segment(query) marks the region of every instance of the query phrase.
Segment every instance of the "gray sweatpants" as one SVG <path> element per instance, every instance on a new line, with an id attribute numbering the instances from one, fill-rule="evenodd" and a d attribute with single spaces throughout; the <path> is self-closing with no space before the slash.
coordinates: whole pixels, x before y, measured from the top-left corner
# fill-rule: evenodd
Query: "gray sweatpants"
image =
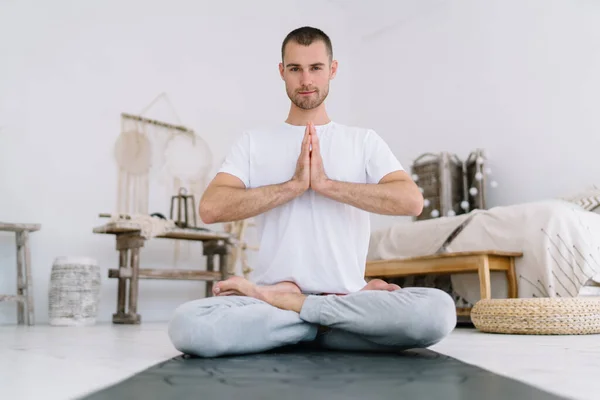
<path id="1" fill-rule="evenodd" d="M 362 291 L 342 296 L 330 295 L 326 296 L 312 295 L 307 297 L 300 313 L 279 309 L 259 300 L 241 296 L 225 296 L 204 298 L 185 303 L 177 308 L 169 325 L 168 332 L 174 347 L 183 353 L 203 357 L 256 353 L 303 342 L 311 342 L 322 348 L 359 351 L 395 351 L 432 346 L 449 334 L 456 326 L 456 313 L 454 301 L 446 292 L 432 288 L 404 288 L 393 292 L 381 291 Z"/>

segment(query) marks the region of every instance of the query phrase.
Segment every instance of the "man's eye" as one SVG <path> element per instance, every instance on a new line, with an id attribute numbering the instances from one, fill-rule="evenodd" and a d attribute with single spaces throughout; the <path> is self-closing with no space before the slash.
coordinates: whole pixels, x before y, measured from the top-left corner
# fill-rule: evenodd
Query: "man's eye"
<path id="1" fill-rule="evenodd" d="M 320 70 L 322 68 L 320 67 L 312 67 L 316 70 Z"/>
<path id="2" fill-rule="evenodd" d="M 299 69 L 297 67 L 293 67 L 292 69 L 291 67 L 291 71 L 296 71 Z"/>

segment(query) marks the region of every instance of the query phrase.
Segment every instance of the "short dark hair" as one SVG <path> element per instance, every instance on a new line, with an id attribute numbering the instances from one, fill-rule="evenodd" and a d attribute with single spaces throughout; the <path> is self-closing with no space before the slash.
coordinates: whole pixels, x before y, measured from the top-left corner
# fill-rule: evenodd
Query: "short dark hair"
<path id="1" fill-rule="evenodd" d="M 293 41 L 304 46 L 308 46 L 316 41 L 323 41 L 325 45 L 330 61 L 333 59 L 333 53 L 332 44 L 329 36 L 320 29 L 308 26 L 304 26 L 291 31 L 285 38 L 282 45 L 281 50 L 282 62 L 284 58 L 285 48 L 288 42 Z"/>

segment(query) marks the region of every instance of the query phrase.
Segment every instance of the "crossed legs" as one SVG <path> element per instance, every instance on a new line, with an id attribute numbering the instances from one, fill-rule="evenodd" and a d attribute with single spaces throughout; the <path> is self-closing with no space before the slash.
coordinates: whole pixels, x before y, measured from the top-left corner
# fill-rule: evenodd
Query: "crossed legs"
<path id="1" fill-rule="evenodd" d="M 325 296 L 305 295 L 287 283 L 274 287 L 259 287 L 240 277 L 234 277 L 215 286 L 216 297 L 196 300 L 182 305 L 177 309 L 169 327 L 169 334 L 175 347 L 184 353 L 206 357 L 257 352 L 306 341 L 315 341 L 322 347 L 349 350 L 377 350 L 390 351 L 429 346 L 437 342 L 450 333 L 456 324 L 455 306 L 450 296 L 441 290 L 428 288 L 399 288 L 380 281 L 372 281 L 362 291 L 342 296 L 331 295 Z M 318 335 L 319 327 L 326 327 L 326 333 Z"/>

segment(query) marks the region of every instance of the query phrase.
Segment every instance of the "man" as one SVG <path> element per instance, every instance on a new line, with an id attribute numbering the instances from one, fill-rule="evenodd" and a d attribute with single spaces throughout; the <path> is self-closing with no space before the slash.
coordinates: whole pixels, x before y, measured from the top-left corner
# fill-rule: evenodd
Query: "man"
<path id="1" fill-rule="evenodd" d="M 336 74 L 338 62 L 334 60 L 330 39 L 323 31 L 309 27 L 303 27 L 290 32 L 282 44 L 282 61 L 278 67 L 291 103 L 288 119 L 272 128 L 245 132 L 236 143 L 201 199 L 200 216 L 205 223 L 218 223 L 256 217 L 261 242 L 253 283 L 239 276 L 215 284 L 213 297 L 188 302 L 177 309 L 169 327 L 169 335 L 175 347 L 184 353 L 206 357 L 259 352 L 283 346 L 307 342 L 331 349 L 393 351 L 432 345 L 448 335 L 456 325 L 455 306 L 450 296 L 441 290 L 430 288 L 402 288 L 381 280 L 364 281 L 364 272 L 370 234 L 369 213 L 392 215 L 418 215 L 422 210 L 423 196 L 384 141 L 372 130 L 345 126 L 329 120 L 324 103 L 329 91 L 329 84 Z"/>

